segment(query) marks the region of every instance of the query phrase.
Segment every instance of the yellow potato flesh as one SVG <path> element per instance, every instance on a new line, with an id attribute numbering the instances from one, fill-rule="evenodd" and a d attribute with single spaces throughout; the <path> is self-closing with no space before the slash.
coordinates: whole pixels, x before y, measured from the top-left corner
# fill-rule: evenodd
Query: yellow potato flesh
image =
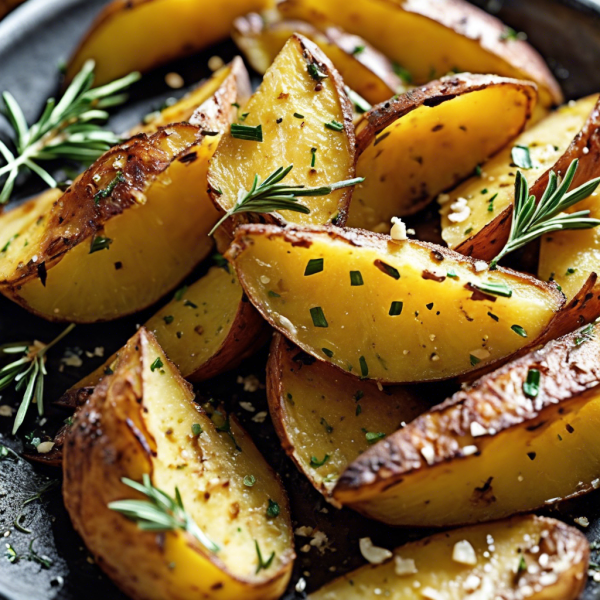
<path id="1" fill-rule="evenodd" d="M 94 25 L 71 60 L 67 73 L 67 80 L 72 79 L 88 58 L 96 61 L 96 85 L 101 85 L 133 71 L 146 71 L 174 59 L 191 54 L 228 37 L 233 19 L 243 14 L 268 8 L 271 3 L 267 0 L 221 0 L 214 2 L 207 0 L 138 0 L 131 2 L 115 0 L 105 11 L 98 22 Z"/>
<path id="2" fill-rule="evenodd" d="M 574 539 L 556 553 L 550 543 L 546 548 L 543 540 L 554 537 L 550 532 L 557 522 L 528 516 L 500 522 L 455 530 L 401 546 L 394 551 L 395 557 L 414 561 L 417 573 L 396 574 L 396 559 L 388 561 L 381 565 L 368 565 L 337 579 L 309 596 L 309 600 L 356 600 L 380 596 L 392 600 L 422 600 L 426 599 L 461 600 L 468 598 L 487 600 L 494 598 L 517 598 L 527 585 L 533 594 L 527 596 L 533 600 L 552 599 L 571 600 L 577 596 L 587 565 L 584 552 L 577 545 L 584 545 L 575 532 L 566 534 Z M 475 552 L 476 565 L 462 564 L 452 559 L 455 544 L 468 541 Z M 522 560 L 536 574 L 516 573 Z M 548 548 L 552 548 L 549 561 L 539 558 Z M 536 584 L 535 593 L 529 584 Z M 427 589 L 433 591 L 427 596 Z M 544 580 L 543 574 L 550 575 Z"/>
<path id="3" fill-rule="evenodd" d="M 357 175 L 366 179 L 355 189 L 349 215 L 348 226 L 368 229 L 385 233 L 389 232 L 391 217 L 415 213 L 441 192 L 455 185 L 473 172 L 476 167 L 518 135 L 526 121 L 529 104 L 527 91 L 508 85 L 492 86 L 461 95 L 434 107 L 422 106 L 400 118 L 378 135 L 375 141 L 360 155 L 357 165 Z"/>
<path id="4" fill-rule="evenodd" d="M 228 335 L 242 300 L 243 291 L 235 275 L 228 273 L 225 269 L 213 267 L 208 273 L 183 293 L 180 300 L 174 299 L 146 322 L 145 327 L 153 332 L 169 357 L 178 367 L 184 377 L 191 375 L 203 364 L 207 362 L 221 346 Z"/>
<path id="5" fill-rule="evenodd" d="M 248 226 L 242 235 L 243 250 L 234 256 L 234 262 L 241 282 L 250 298 L 266 318 L 285 335 L 308 352 L 358 376 L 399 383 L 449 378 L 473 369 L 471 355 L 481 355 L 480 366 L 510 355 L 540 335 L 562 302 L 558 296 L 517 275 L 504 272 L 477 272 L 457 255 L 438 264 L 431 257 L 432 248 L 411 242 L 380 244 L 385 248 L 357 247 L 324 233 L 317 233 L 309 237 L 311 244 L 292 244 L 279 235 L 260 235 L 258 227 Z M 498 297 L 494 300 L 471 300 L 472 292 L 464 286 L 490 280 L 503 281 L 514 291 L 511 298 Z M 308 276 L 304 275 L 309 260 L 324 259 L 324 271 Z M 320 306 L 328 326 L 315 326 L 310 309 L 317 310 Z M 351 286 L 350 271 L 360 271 L 364 286 Z M 399 316 L 390 316 L 393 302 L 403 302 L 402 311 Z M 388 275 L 379 261 L 397 270 L 401 278 Z M 510 328 L 514 325 L 522 326 L 528 334 L 527 340 Z M 428 271 L 446 278 L 441 282 L 426 277 Z M 456 278 L 446 276 L 448 271 L 454 271 Z"/>
<path id="6" fill-rule="evenodd" d="M 306 23 L 290 22 L 282 21 L 266 27 L 259 34 L 244 36 L 241 33 L 236 41 L 247 56 L 253 67 L 261 73 L 266 71 L 292 34 L 297 31 L 318 45 L 321 50 L 329 57 L 342 76 L 346 85 L 356 92 L 371 104 L 377 104 L 390 98 L 395 94 L 403 91 L 400 81 L 397 89 L 392 89 L 375 71 L 364 64 L 354 55 L 347 52 L 330 40 L 323 34 Z"/>
<path id="7" fill-rule="evenodd" d="M 241 451 L 236 450 L 234 443 L 226 433 L 218 432 L 207 413 L 200 412 L 192 405 L 193 393 L 177 384 L 175 377 L 169 368 L 152 368 L 153 354 L 165 362 L 165 355 L 157 348 L 146 348 L 143 376 L 146 383 L 143 404 L 148 410 L 145 419 L 149 432 L 156 443 L 157 459 L 153 460 L 153 484 L 173 495 L 176 486 L 179 490 L 185 507 L 203 532 L 220 547 L 217 557 L 233 575 L 254 582 L 261 582 L 274 575 L 289 556 L 292 542 L 287 503 L 282 487 L 256 448 L 236 424 L 231 422 L 232 432 Z M 269 568 L 256 573 L 258 559 L 254 539 L 259 541 L 263 555 L 268 558 L 275 550 L 275 558 Z M 269 499 L 278 503 L 282 511 L 281 516 L 270 518 L 266 514 Z M 255 477 L 256 483 L 250 487 L 243 484 L 246 475 Z M 194 423 L 201 425 L 202 433 L 196 437 L 191 431 Z M 178 570 L 185 574 L 186 565 L 174 561 Z M 261 598 L 248 590 L 243 597 Z M 192 571 L 187 577 L 200 576 L 197 571 Z"/>
<path id="8" fill-rule="evenodd" d="M 242 124 L 262 127 L 264 141 L 260 143 L 233 138 L 230 133 L 224 135 L 211 162 L 209 180 L 212 188 L 223 193 L 214 197 L 223 209 L 229 210 L 237 200 L 240 190 L 250 190 L 255 176 L 265 179 L 280 167 L 295 166 L 282 183 L 312 186 L 321 186 L 352 178 L 354 173 L 353 152 L 346 131 L 336 131 L 326 128 L 325 124 L 334 120 L 341 124 L 346 123 L 341 97 L 344 91 L 338 88 L 332 77 L 328 77 L 321 82 L 322 90 L 316 91 L 317 83 L 306 70 L 308 65 L 299 39 L 291 38 L 266 74 L 261 85 L 243 110 L 249 114 Z M 281 210 L 281 214 L 288 222 L 302 224 L 324 224 L 336 216 L 340 200 L 348 194 L 348 190 L 338 190 L 327 196 L 300 198 L 300 203 L 310 208 L 310 215 Z M 312 148 L 316 148 L 315 168 L 311 168 Z M 303 115 L 298 119 L 294 114 Z"/>
<path id="9" fill-rule="evenodd" d="M 280 381 L 278 398 L 271 400 L 279 405 L 279 427 L 283 428 L 285 435 L 284 445 L 291 445 L 294 459 L 316 487 L 329 492 L 344 469 L 376 441 L 392 433 L 427 409 L 429 405 L 406 388 L 396 388 L 387 392 L 381 391 L 373 383 L 357 380 L 319 361 L 309 364 L 294 362 L 294 356 L 301 352 L 297 347 L 290 352 L 286 348 L 280 356 L 280 373 L 273 373 Z M 325 456 L 329 457 L 321 467 L 316 466 L 311 459 L 324 460 Z M 366 438 L 370 433 L 371 442 Z"/>
<path id="10" fill-rule="evenodd" d="M 482 229 L 505 209 L 513 203 L 515 177 L 517 168 L 512 161 L 511 151 L 515 145 L 528 146 L 533 165 L 532 169 L 520 169 L 530 186 L 555 164 L 581 129 L 596 103 L 598 96 L 591 96 L 575 103 L 561 107 L 517 138 L 512 145 L 499 153 L 482 166 L 482 177 L 474 176 L 456 188 L 445 198 L 440 210 L 442 217 L 442 237 L 450 248 L 454 248 Z M 458 198 L 465 198 L 470 211 L 468 218 L 457 223 L 450 220 L 451 208 Z"/>
<path id="11" fill-rule="evenodd" d="M 300 18 L 317 23 L 324 19 L 341 27 L 347 31 L 361 36 L 375 47 L 407 70 L 416 84 L 423 83 L 452 72 L 488 73 L 523 79 L 535 79 L 533 74 L 512 64 L 502 56 L 483 47 L 479 39 L 471 39 L 442 24 L 433 18 L 418 13 L 422 11 L 436 13 L 439 9 L 434 1 L 432 7 L 422 0 L 409 2 L 405 0 L 289 0 L 280 7 L 285 17 Z M 543 82 L 539 82 L 542 105 L 555 104 Z M 492 29 L 486 22 L 485 35 L 495 35 L 494 43 L 502 33 L 501 27 Z M 465 15 L 465 20 L 477 20 L 478 15 Z"/>
<path id="12" fill-rule="evenodd" d="M 348 500 L 351 506 L 370 516 L 395 525 L 448 526 L 496 519 L 520 512 L 526 512 L 566 497 L 590 491 L 600 477 L 600 440 L 597 433 L 600 422 L 600 394 L 595 390 L 543 411 L 538 418 L 489 437 L 466 437 L 459 440 L 460 447 L 476 445 L 480 454 L 421 469 L 404 476 L 402 481 L 369 499 Z"/>
<path id="13" fill-rule="evenodd" d="M 213 242 L 207 235 L 219 215 L 207 195 L 205 183 L 209 159 L 216 147 L 219 139 L 210 136 L 197 146 L 189 149 L 198 153 L 197 161 L 185 164 L 176 160 L 159 179 L 148 188 L 146 203 L 129 208 L 106 223 L 102 236 L 113 240 L 108 249 L 90 253 L 91 240 L 84 241 L 65 254 L 60 262 L 48 270 L 45 288 L 38 278 L 28 281 L 13 293 L 33 311 L 53 319 L 89 322 L 112 319 L 141 309 L 152 304 L 180 282 L 210 251 Z M 20 237 L 32 244 L 31 232 L 34 237 L 45 228 L 40 224 L 32 227 Z M 8 273 L 0 265 L 0 277 Z"/>

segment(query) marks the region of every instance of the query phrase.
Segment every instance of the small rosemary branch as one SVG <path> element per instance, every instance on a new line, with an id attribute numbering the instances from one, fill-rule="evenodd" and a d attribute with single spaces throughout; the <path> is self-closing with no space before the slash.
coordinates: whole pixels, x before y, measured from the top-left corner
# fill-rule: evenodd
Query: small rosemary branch
<path id="1" fill-rule="evenodd" d="M 139 528 L 145 531 L 171 531 L 179 529 L 186 531 L 198 540 L 204 547 L 213 552 L 218 552 L 220 548 L 217 544 L 208 538 L 185 509 L 178 488 L 175 488 L 175 499 L 153 485 L 148 474 L 144 474 L 142 484 L 127 478 L 122 478 L 122 482 L 147 497 L 149 500 L 120 500 L 109 503 L 108 508 L 122 514 L 129 519 L 136 522 Z"/>
<path id="2" fill-rule="evenodd" d="M 71 332 L 75 325 L 71 324 L 57 337 L 48 344 L 44 344 L 40 342 L 19 342 L 0 346 L 0 356 L 11 357 L 15 355 L 22 355 L 18 359 L 6 365 L 0 369 L 0 391 L 4 390 L 14 382 L 16 391 L 25 390 L 12 429 L 13 436 L 22 424 L 33 399 L 37 402 L 38 415 L 43 416 L 44 412 L 43 395 L 44 387 L 44 376 L 48 374 L 45 365 L 46 355 L 49 350 Z"/>
<path id="3" fill-rule="evenodd" d="M 568 192 L 580 162 L 576 158 L 570 165 L 563 179 L 559 186 L 557 175 L 553 170 L 550 174 L 548 184 L 540 201 L 536 204 L 536 196 L 530 195 L 527 182 L 521 171 L 517 171 L 515 185 L 515 198 L 512 223 L 508 241 L 502 250 L 490 263 L 490 269 L 495 269 L 498 263 L 505 255 L 514 251 L 545 234 L 560 230 L 587 229 L 596 227 L 600 224 L 600 220 L 589 217 L 590 211 L 586 210 L 570 213 L 563 212 L 590 196 L 600 184 L 600 178 L 591 180 Z"/>
<path id="4" fill-rule="evenodd" d="M 38 122 L 29 127 L 22 110 L 13 96 L 8 92 L 3 93 L 6 115 L 14 131 L 15 136 L 14 145 L 17 152 L 13 152 L 0 140 L 0 154 L 7 163 L 0 168 L 0 177 L 6 176 L 0 195 L 0 204 L 7 203 L 14 188 L 16 178 L 23 168 L 27 168 L 37 175 L 50 187 L 56 187 L 56 180 L 38 163 L 49 160 L 66 159 L 90 164 L 114 145 L 120 142 L 120 138 L 111 132 L 103 130 L 99 123 L 105 123 L 110 115 L 104 109 L 126 102 L 127 96 L 123 91 L 142 76 L 137 72 L 100 87 L 93 89 L 95 63 L 91 60 L 85 63 L 81 70 L 71 83 L 58 103 L 53 97 L 49 99 Z"/>
<path id="5" fill-rule="evenodd" d="M 280 167 L 261 183 L 258 173 L 255 177 L 250 191 L 240 190 L 237 201 L 214 226 L 209 235 L 212 235 L 215 231 L 226 219 L 235 214 L 250 212 L 259 213 L 269 213 L 282 210 L 286 210 L 306 214 L 310 214 L 310 209 L 304 205 L 298 203 L 298 198 L 305 196 L 309 197 L 329 195 L 336 190 L 362 183 L 364 178 L 355 178 L 320 187 L 306 187 L 302 185 L 288 185 L 280 183 L 289 173 L 293 168 L 292 164 L 286 168 Z"/>

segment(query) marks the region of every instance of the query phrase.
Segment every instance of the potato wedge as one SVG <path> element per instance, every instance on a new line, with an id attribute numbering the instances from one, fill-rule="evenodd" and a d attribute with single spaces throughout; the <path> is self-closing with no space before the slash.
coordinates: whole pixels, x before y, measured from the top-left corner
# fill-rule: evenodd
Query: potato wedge
<path id="1" fill-rule="evenodd" d="M 284 449 L 300 470 L 320 492 L 329 499 L 336 480 L 349 464 L 376 441 L 392 433 L 428 409 L 431 405 L 407 388 L 393 388 L 381 392 L 373 382 L 361 381 L 309 356 L 278 333 L 274 335 L 267 367 L 267 393 L 271 417 Z"/>
<path id="2" fill-rule="evenodd" d="M 236 421 L 217 410 L 211 415 L 193 403 L 194 394 L 149 332 L 142 328 L 130 341 L 119 359 L 114 375 L 104 380 L 76 418 L 65 443 L 63 496 L 72 522 L 98 563 L 122 590 L 136 600 L 194 598 L 227 598 L 276 599 L 282 593 L 289 579 L 294 558 L 293 539 L 288 502 L 282 484 Z M 120 481 L 124 476 L 139 482 L 145 473 L 149 474 L 153 485 L 172 496 L 179 490 L 185 508 L 197 525 L 221 549 L 214 554 L 183 530 L 168 531 L 161 535 L 142 531 L 136 524 L 106 506 L 112 501 L 138 497 L 137 493 Z M 258 568 L 257 546 L 266 560 L 274 552 L 274 558 L 267 568 Z M 278 516 L 267 516 L 269 501 L 276 502 L 280 509 Z M 244 485 L 244 478 L 251 475 L 256 483 L 251 487 Z M 201 426 L 199 435 L 191 429 L 194 424 Z"/>
<path id="3" fill-rule="evenodd" d="M 228 255 L 249 298 L 271 325 L 307 352 L 357 376 L 389 383 L 419 382 L 451 378 L 507 357 L 541 337 L 563 305 L 565 299 L 556 288 L 529 276 L 506 269 L 490 272 L 472 260 L 436 245 L 415 241 L 393 242 L 390 237 L 357 230 L 345 230 L 338 228 L 283 229 L 267 225 L 246 225 L 239 228 Z M 490 282 L 506 287 L 503 297 L 489 293 Z"/>
<path id="4" fill-rule="evenodd" d="M 229 131 L 223 136 L 211 161 L 208 177 L 213 201 L 223 210 L 229 210 L 237 200 L 240 190 L 250 190 L 256 174 L 263 181 L 280 167 L 295 166 L 283 183 L 313 186 L 321 186 L 354 178 L 355 143 L 351 104 L 347 96 L 340 76 L 329 60 L 316 45 L 299 35 L 293 35 L 267 72 L 261 85 L 244 109 L 247 114 L 242 125 L 262 128 L 263 143 L 234 138 Z M 310 209 L 310 215 L 287 211 L 272 214 L 277 221 L 305 224 L 324 224 L 335 218 L 340 223 L 344 224 L 352 192 L 351 188 L 344 188 L 325 196 L 302 198 L 302 203 Z M 315 71 L 326 77 L 318 82 L 309 71 Z M 332 130 L 325 125 L 335 123 Z M 314 156 L 315 166 L 311 166 Z"/>
<path id="5" fill-rule="evenodd" d="M 597 434 L 600 418 L 600 325 L 588 325 L 484 376 L 470 387 L 461 391 L 362 454 L 341 476 L 334 490 L 334 496 L 338 501 L 372 517 L 394 525 L 427 526 L 448 526 L 492 520 L 533 509 L 592 491 L 600 485 L 600 442 Z"/>
<path id="6" fill-rule="evenodd" d="M 370 110 L 357 126 L 357 145 L 358 151 L 357 174 L 366 180 L 355 189 L 347 226 L 383 232 L 389 232 L 391 217 L 414 214 L 425 207 L 440 193 L 452 187 L 473 173 L 476 167 L 515 139 L 525 128 L 536 102 L 537 94 L 534 84 L 493 76 L 468 74 L 448 77 L 414 90 Z"/>
<path id="7" fill-rule="evenodd" d="M 180 99 L 176 103 L 148 116 L 142 124 L 128 132 L 127 137 L 140 133 L 153 134 L 160 128 L 174 123 L 187 122 L 210 129 L 216 122 L 218 127 L 219 110 L 232 111 L 232 98 L 238 105 L 244 105 L 248 100 L 251 94 L 251 85 L 248 73 L 241 58 L 236 56 L 231 63 L 216 71 L 210 79 L 202 82 L 193 90 Z M 237 116 L 235 112 L 230 119 L 234 120 Z"/>
<path id="8" fill-rule="evenodd" d="M 559 521 L 530 515 L 484 525 L 473 526 L 435 535 L 397 548 L 393 558 L 380 565 L 368 565 L 335 580 L 309 596 L 309 600 L 354 600 L 381 595 L 392 600 L 419 600 L 438 598 L 448 600 L 504 598 L 508 599 L 527 598 L 534 600 L 576 600 L 585 586 L 589 557 L 589 544 L 578 530 Z M 455 554 L 460 559 L 476 560 L 476 564 L 464 564 L 452 558 Z"/>
<path id="9" fill-rule="evenodd" d="M 361 36 L 383 53 L 408 71 L 415 83 L 421 84 L 451 72 L 488 73 L 534 81 L 539 87 L 541 104 L 546 107 L 562 103 L 562 95 L 559 85 L 538 53 L 526 41 L 505 39 L 507 29 L 500 21 L 463 0 L 422 0 L 409 2 L 397 0 L 286 0 L 277 7 L 284 17 L 305 20 L 321 26 L 325 23 L 338 25 L 347 31 Z"/>
<path id="10" fill-rule="evenodd" d="M 233 26 L 232 37 L 251 65 L 258 72 L 264 74 L 293 33 L 299 33 L 314 42 L 328 57 L 340 73 L 346 85 L 356 92 L 371 104 L 378 104 L 406 90 L 406 86 L 394 71 L 392 63 L 387 58 L 358 36 L 348 34 L 339 28 L 331 27 L 322 32 L 310 24 L 302 21 L 279 21 L 268 23 L 258 14 L 252 13 L 236 19 Z"/>
<path id="11" fill-rule="evenodd" d="M 461 253 L 485 260 L 490 260 L 495 257 L 507 241 L 511 224 L 516 168 L 511 155 L 514 146 L 528 147 L 534 168 L 521 170 L 529 185 L 531 193 L 539 199 L 546 188 L 550 169 L 563 174 L 574 158 L 585 159 L 584 149 L 590 134 L 600 123 L 600 115 L 594 110 L 599 96 L 594 95 L 563 106 L 518 137 L 511 146 L 506 148 L 483 165 L 481 176 L 474 176 L 441 198 L 442 236 L 449 246 Z M 468 213 L 465 219 L 460 219 L 451 208 L 459 198 L 467 199 Z M 589 174 L 588 169 L 580 168 L 573 185 L 578 186 L 584 181 L 581 177 Z"/>
<path id="12" fill-rule="evenodd" d="M 244 14 L 269 8 L 272 4 L 271 0 L 221 0 L 217 3 L 206 0 L 113 0 L 101 12 L 86 34 L 69 62 L 66 74 L 67 84 L 77 74 L 86 60 L 93 59 L 96 64 L 96 84 L 101 85 L 134 71 L 144 72 L 168 62 L 197 52 L 227 38 L 234 18 Z"/>

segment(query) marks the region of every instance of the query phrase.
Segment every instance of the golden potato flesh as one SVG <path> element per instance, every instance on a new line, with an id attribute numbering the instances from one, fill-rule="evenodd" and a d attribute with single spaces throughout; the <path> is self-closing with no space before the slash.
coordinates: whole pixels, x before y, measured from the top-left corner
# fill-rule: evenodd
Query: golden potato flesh
<path id="1" fill-rule="evenodd" d="M 289 38 L 295 33 L 299 33 L 311 40 L 326 54 L 340 73 L 346 85 L 372 104 L 380 103 L 405 90 L 405 84 L 394 72 L 392 63 L 360 37 L 346 33 L 338 28 L 330 27 L 322 32 L 304 21 L 278 21 L 266 24 L 261 15 L 253 13 L 236 19 L 232 33 L 233 38 L 254 69 L 263 74 L 270 66 Z"/>
<path id="2" fill-rule="evenodd" d="M 192 54 L 228 37 L 231 25 L 235 18 L 248 12 L 266 9 L 272 4 L 269 0 L 220 0 L 216 2 L 209 0 L 113 0 L 101 13 L 86 34 L 69 63 L 66 76 L 67 83 L 77 74 L 86 60 L 93 59 L 96 64 L 96 85 L 107 83 L 133 71 L 144 72 L 178 58 Z"/>
<path id="3" fill-rule="evenodd" d="M 337 479 L 347 466 L 374 443 L 395 431 L 429 408 L 430 404 L 422 400 L 408 388 L 393 388 L 384 392 L 371 382 L 361 381 L 307 355 L 277 333 L 273 339 L 267 370 L 267 391 L 271 416 L 277 432 L 287 453 L 316 488 L 328 498 Z"/>
<path id="4" fill-rule="evenodd" d="M 357 165 L 357 175 L 366 179 L 355 189 L 347 226 L 385 232 L 389 231 L 391 218 L 415 213 L 431 202 L 439 193 L 453 186 L 470 175 L 483 162 L 516 138 L 526 125 L 536 101 L 536 90 L 532 84 L 492 76 L 472 75 L 460 75 L 446 78 L 405 94 L 368 112 L 357 128 L 357 143 L 360 154 Z"/>
<path id="5" fill-rule="evenodd" d="M 313 43 L 299 35 L 294 35 L 287 43 L 266 74 L 261 85 L 244 109 L 245 119 L 239 124 L 252 127 L 261 126 L 263 142 L 238 139 L 226 132 L 210 164 L 209 180 L 213 201 L 224 210 L 231 210 L 241 190 L 250 190 L 256 174 L 263 181 L 280 167 L 295 166 L 281 183 L 311 186 L 321 186 L 354 178 L 354 129 L 352 123 L 352 109 L 339 75 L 329 60 Z M 324 224 L 336 218 L 343 223 L 352 191 L 346 187 L 327 196 L 304 197 L 299 201 L 310 209 L 310 214 L 282 211 L 280 217 L 292 223 L 309 224 Z M 315 69 L 326 78 L 313 78 Z"/>
<path id="6" fill-rule="evenodd" d="M 308 600 L 356 600 L 380 596 L 394 600 L 464 600 L 468 598 L 480 600 L 529 598 L 533 600 L 575 600 L 583 590 L 586 580 L 589 557 L 589 546 L 584 536 L 576 529 L 556 520 L 531 516 L 524 516 L 489 524 L 459 529 L 407 544 L 394 550 L 393 558 L 380 565 L 369 565 L 349 573 L 335 580 L 309 596 Z"/>
<path id="7" fill-rule="evenodd" d="M 207 196 L 205 184 L 208 161 L 218 144 L 218 137 L 203 137 L 200 128 L 187 124 L 180 124 L 163 129 L 149 138 L 136 138 L 114 148 L 102 157 L 67 190 L 39 220 L 19 232 L 19 238 L 10 245 L 0 265 L 0 291 L 32 312 L 53 320 L 88 322 L 113 319 L 149 306 L 178 284 L 211 249 L 212 243 L 207 234 L 219 216 Z M 110 195 L 102 196 L 109 189 Z"/>
<path id="8" fill-rule="evenodd" d="M 165 355 L 153 336 L 142 328 L 129 343 L 119 358 L 114 375 L 104 380 L 77 416 L 65 443 L 63 495 L 72 521 L 98 563 L 124 592 L 137 600 L 180 600 L 192 598 L 257 599 L 277 599 L 287 585 L 294 556 L 292 532 L 287 499 L 280 481 L 264 460 L 245 432 L 221 411 L 211 408 L 212 416 L 193 402 L 194 394 Z M 123 476 L 140 482 L 143 474 L 149 474 L 153 485 L 172 496 L 179 490 L 186 511 L 201 530 L 221 549 L 211 552 L 182 530 L 167 531 L 162 535 L 140 530 L 136 523 L 107 507 L 111 501 L 138 498 L 135 491 L 121 482 Z M 274 553 L 270 566 L 259 569 L 257 543 L 265 562 Z M 267 516 L 269 501 L 276 502 L 280 510 L 278 516 Z"/>
<path id="9" fill-rule="evenodd" d="M 229 256 L 235 266 L 241 283 L 252 302 L 271 324 L 307 352 L 359 377 L 366 377 L 390 383 L 417 382 L 450 378 L 509 356 L 541 336 L 564 301 L 562 295 L 551 285 L 509 270 L 488 271 L 487 267 L 441 247 L 417 241 L 394 242 L 390 237 L 357 230 L 345 230 L 333 227 L 308 229 L 290 228 L 282 230 L 274 226 L 246 225 L 239 228 Z M 491 283 L 506 286 L 505 296 L 482 293 Z"/>
<path id="10" fill-rule="evenodd" d="M 420 84 L 452 72 L 488 73 L 534 81 L 539 85 L 541 103 L 545 106 L 557 105 L 563 100 L 560 88 L 544 61 L 535 50 L 524 41 L 503 38 L 508 30 L 500 21 L 463 0 L 440 1 L 434 0 L 287 0 L 277 6 L 284 18 L 296 18 L 318 24 L 331 23 L 362 37 L 387 56 L 407 70 L 415 83 Z"/>
<path id="11" fill-rule="evenodd" d="M 600 442 L 597 433 L 600 422 L 600 357 L 599 326 L 589 325 L 479 379 L 471 388 L 458 392 L 449 400 L 425 413 L 363 454 L 342 474 L 334 490 L 335 499 L 369 516 L 396 525 L 444 527 L 496 519 L 531 510 L 591 491 L 600 485 Z"/>
<path id="12" fill-rule="evenodd" d="M 474 176 L 440 198 L 442 222 L 442 237 L 449 247 L 465 254 L 489 261 L 500 252 L 509 235 L 514 197 L 515 178 L 517 167 L 512 160 L 512 151 L 515 146 L 528 147 L 533 167 L 529 169 L 520 169 L 528 183 L 531 193 L 540 199 L 547 184 L 548 171 L 556 167 L 557 161 L 565 162 L 563 158 L 567 152 L 571 159 L 578 157 L 568 152 L 575 136 L 579 133 L 589 117 L 597 101 L 598 96 L 590 96 L 575 103 L 563 106 L 522 134 L 509 146 L 481 166 L 481 176 Z M 460 215 L 462 211 L 456 211 L 456 202 L 461 198 L 466 199 L 468 209 L 463 220 Z"/>

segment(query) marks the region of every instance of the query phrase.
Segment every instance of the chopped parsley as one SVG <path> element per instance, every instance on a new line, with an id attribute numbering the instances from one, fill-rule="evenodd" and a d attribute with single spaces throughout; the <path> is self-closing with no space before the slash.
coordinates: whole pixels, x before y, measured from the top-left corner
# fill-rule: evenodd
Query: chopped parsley
<path id="1" fill-rule="evenodd" d="M 327 454 L 325 454 L 323 459 L 321 460 L 314 456 L 311 456 L 310 462 L 310 466 L 314 468 L 318 468 L 322 467 L 329 459 L 331 457 Z"/>
<path id="2" fill-rule="evenodd" d="M 191 425 L 192 434 L 196 437 L 203 433 L 203 430 L 200 424 L 196 423 L 195 423 Z"/>
<path id="3" fill-rule="evenodd" d="M 153 372 L 158 369 L 161 369 L 164 365 L 160 357 L 157 357 L 154 361 L 150 366 L 151 372 Z"/>
<path id="4" fill-rule="evenodd" d="M 174 316 L 170 315 L 168 315 L 163 317 L 164 322 L 168 325 L 169 324 L 171 324 L 174 320 Z"/>
<path id="5" fill-rule="evenodd" d="M 307 65 L 307 70 L 309 74 L 315 81 L 320 82 L 327 78 L 328 76 L 327 74 L 320 70 L 319 66 L 315 63 L 312 62 Z"/>
<path id="6" fill-rule="evenodd" d="M 334 120 L 324 124 L 326 128 L 330 129 L 334 131 L 343 131 L 344 129 L 344 125 Z"/>
<path id="7" fill-rule="evenodd" d="M 243 480 L 243 482 L 244 486 L 248 487 L 252 487 L 256 484 L 256 479 L 254 475 L 246 475 Z"/>
<path id="8" fill-rule="evenodd" d="M 361 372 L 361 376 L 364 378 L 368 376 L 369 372 L 368 365 L 364 356 L 361 356 L 359 359 L 360 368 Z"/>
<path id="9" fill-rule="evenodd" d="M 280 512 L 280 507 L 278 503 L 270 499 L 268 501 L 268 506 L 266 511 L 267 517 L 272 518 L 279 516 Z"/>
<path id="10" fill-rule="evenodd" d="M 328 323 L 326 319 L 323 311 L 321 307 L 314 307 L 310 309 L 310 312 L 312 320 L 315 327 L 328 328 Z"/>
<path id="11" fill-rule="evenodd" d="M 363 429 L 367 443 L 370 445 L 374 444 L 382 439 L 386 438 L 386 434 L 382 432 L 370 432 L 364 429 Z"/>
<path id="12" fill-rule="evenodd" d="M 187 286 L 183 286 L 183 287 L 177 290 L 174 295 L 174 300 L 176 301 L 180 301 L 184 298 L 183 297 L 187 291 L 188 287 Z"/>
<path id="13" fill-rule="evenodd" d="M 527 333 L 525 329 L 519 325 L 511 325 L 511 329 L 518 335 L 524 338 L 528 338 Z"/>
<path id="14" fill-rule="evenodd" d="M 393 301 L 391 304 L 389 312 L 389 316 L 397 316 L 401 315 L 403 308 L 403 302 L 401 301 Z"/>
<path id="15" fill-rule="evenodd" d="M 592 324 L 588 324 L 587 326 L 580 331 L 580 335 L 575 338 L 575 346 L 579 346 L 588 341 L 591 341 L 595 336 L 595 332 L 594 328 Z"/>
<path id="16" fill-rule="evenodd" d="M 487 208 L 488 212 L 493 212 L 494 210 L 494 200 L 497 198 L 498 194 L 499 193 L 495 193 L 488 201 L 488 206 Z"/>
<path id="17" fill-rule="evenodd" d="M 322 348 L 322 352 L 328 357 L 330 358 L 333 357 L 334 354 L 333 351 L 327 348 Z"/>
<path id="18" fill-rule="evenodd" d="M 350 276 L 351 286 L 363 286 L 364 282 L 360 271 L 350 271 Z"/>
<path id="19" fill-rule="evenodd" d="M 537 369 L 529 369 L 526 380 L 523 384 L 523 390 L 526 395 L 531 398 L 537 397 L 539 392 L 539 386 L 541 375 L 540 371 Z"/>
<path id="20" fill-rule="evenodd" d="M 319 258 L 317 259 L 311 259 L 309 260 L 305 269 L 304 276 L 309 276 L 323 271 L 324 265 L 324 258 Z"/>
<path id="21" fill-rule="evenodd" d="M 477 357 L 471 354 L 470 355 L 470 363 L 473 367 L 482 361 Z"/>
<path id="22" fill-rule="evenodd" d="M 511 157 L 514 164 L 518 167 L 523 169 L 528 170 L 533 168 L 533 164 L 531 158 L 528 146 L 516 145 L 512 148 Z"/>
<path id="23" fill-rule="evenodd" d="M 93 240 L 90 249 L 89 254 L 91 254 L 104 249 L 109 249 L 111 242 L 112 244 L 112 239 L 105 237 L 100 236 L 96 236 Z"/>

